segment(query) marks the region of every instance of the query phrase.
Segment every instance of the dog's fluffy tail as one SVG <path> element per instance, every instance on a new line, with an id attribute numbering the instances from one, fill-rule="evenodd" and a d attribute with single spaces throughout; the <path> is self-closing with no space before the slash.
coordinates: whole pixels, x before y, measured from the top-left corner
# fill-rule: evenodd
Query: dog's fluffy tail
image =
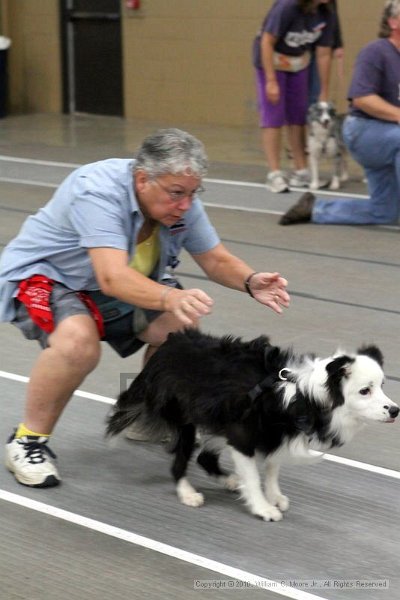
<path id="1" fill-rule="evenodd" d="M 157 441 L 165 439 L 170 439 L 173 433 L 164 420 L 161 419 L 158 414 L 149 413 L 149 408 L 146 402 L 146 398 L 140 374 L 128 390 L 121 393 L 115 405 L 111 414 L 107 417 L 106 424 L 106 437 L 117 435 L 135 423 L 142 436 L 149 440 Z"/>
<path id="2" fill-rule="evenodd" d="M 143 414 L 144 408 L 144 402 L 142 398 L 138 398 L 135 402 L 131 390 L 125 390 L 119 397 L 111 415 L 107 417 L 106 436 L 113 436 L 118 434 L 131 425 Z"/>

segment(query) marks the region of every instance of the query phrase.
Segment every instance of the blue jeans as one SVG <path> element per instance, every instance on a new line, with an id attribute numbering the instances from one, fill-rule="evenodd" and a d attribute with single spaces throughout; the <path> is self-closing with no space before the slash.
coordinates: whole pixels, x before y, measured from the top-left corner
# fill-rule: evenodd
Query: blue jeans
<path id="1" fill-rule="evenodd" d="M 344 121 L 343 132 L 345 143 L 354 159 L 363 166 L 367 178 L 370 198 L 366 200 L 339 198 L 329 200 L 320 198 L 315 201 L 312 218 L 313 223 L 338 224 L 386 224 L 396 222 L 399 217 L 400 193 L 400 126 L 394 123 L 379 120 L 348 116 Z"/>

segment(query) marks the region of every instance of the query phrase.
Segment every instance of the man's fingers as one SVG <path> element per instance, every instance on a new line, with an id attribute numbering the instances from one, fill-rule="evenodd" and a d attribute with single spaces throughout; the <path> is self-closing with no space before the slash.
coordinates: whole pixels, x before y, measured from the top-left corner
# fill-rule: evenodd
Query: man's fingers
<path id="1" fill-rule="evenodd" d="M 174 311 L 174 314 L 178 319 L 183 326 L 187 326 L 190 327 L 196 324 L 196 319 L 192 319 L 187 315 L 185 314 L 183 310 L 179 309 L 178 309 Z"/>
<path id="2" fill-rule="evenodd" d="M 267 303 L 269 307 L 273 310 L 278 314 L 282 314 L 283 310 L 282 309 L 281 304 L 278 298 L 274 298 L 276 299 L 273 299 Z"/>
<path id="3" fill-rule="evenodd" d="M 211 307 L 213 305 L 213 301 L 203 290 L 197 289 L 190 289 L 192 290 L 187 290 L 187 294 L 192 297 L 206 305 Z"/>
<path id="4" fill-rule="evenodd" d="M 194 313 L 198 316 L 206 315 L 210 313 L 213 305 L 213 301 L 206 293 L 201 290 L 193 289 L 195 290 L 187 290 L 187 292 L 184 296 L 181 302 L 181 308 L 187 312 Z"/>
<path id="5" fill-rule="evenodd" d="M 178 294 L 171 295 L 168 299 L 171 303 L 170 309 L 183 325 L 191 326 L 201 317 L 210 314 L 212 309 L 213 301 L 206 293 L 201 290 L 193 289 L 195 290 L 183 290 Z"/>
<path id="6" fill-rule="evenodd" d="M 280 293 L 276 295 L 276 299 L 279 303 L 280 304 L 286 307 L 288 307 L 290 304 L 290 296 L 286 293 Z"/>

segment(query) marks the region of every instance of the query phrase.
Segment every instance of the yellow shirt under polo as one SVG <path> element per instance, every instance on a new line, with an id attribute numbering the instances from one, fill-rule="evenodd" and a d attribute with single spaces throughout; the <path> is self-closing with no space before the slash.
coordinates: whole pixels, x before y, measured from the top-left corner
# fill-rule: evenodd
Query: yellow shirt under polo
<path id="1" fill-rule="evenodd" d="M 152 234 L 145 240 L 136 246 L 134 256 L 129 265 L 132 268 L 144 275 L 149 276 L 153 271 L 160 257 L 159 226 L 156 226 L 153 230 Z"/>

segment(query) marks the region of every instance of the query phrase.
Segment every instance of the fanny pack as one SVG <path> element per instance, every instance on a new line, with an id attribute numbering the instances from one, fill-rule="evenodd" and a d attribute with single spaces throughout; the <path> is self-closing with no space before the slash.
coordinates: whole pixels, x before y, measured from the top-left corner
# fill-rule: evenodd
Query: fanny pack
<path id="1" fill-rule="evenodd" d="M 75 291 L 76 296 L 85 304 L 96 323 L 100 338 L 109 340 L 129 337 L 133 337 L 148 326 L 148 313 L 158 313 L 159 311 L 147 311 L 106 295 L 98 289 L 93 291 Z M 31 319 L 35 324 L 47 333 L 51 333 L 55 328 L 54 318 L 50 301 L 53 288 L 56 282 L 48 277 L 40 275 L 35 275 L 20 282 L 18 288 L 17 299 L 24 304 Z M 165 276 L 162 281 L 163 284 L 174 288 L 183 289 L 178 280 L 170 276 Z"/>
<path id="2" fill-rule="evenodd" d="M 303 70 L 309 66 L 311 59 L 311 54 L 308 50 L 302 56 L 290 56 L 274 51 L 274 68 L 279 71 L 296 72 Z M 261 42 L 262 32 L 259 32 L 253 40 L 252 49 L 252 63 L 255 68 L 259 69 L 263 68 L 261 52 Z"/>
<path id="3" fill-rule="evenodd" d="M 103 320 L 104 330 L 104 336 L 108 339 L 117 338 L 121 336 L 129 336 L 134 337 L 135 333 L 134 312 L 143 312 L 132 305 L 124 302 L 113 297 L 108 296 L 99 290 L 93 291 L 86 291 L 85 294 L 95 305 L 99 311 Z"/>
<path id="4" fill-rule="evenodd" d="M 276 52 L 275 51 L 273 57 L 274 69 L 281 71 L 292 72 L 294 73 L 303 70 L 309 66 L 311 58 L 311 55 L 309 51 L 306 51 L 303 55 L 299 56 L 291 56 Z"/>

